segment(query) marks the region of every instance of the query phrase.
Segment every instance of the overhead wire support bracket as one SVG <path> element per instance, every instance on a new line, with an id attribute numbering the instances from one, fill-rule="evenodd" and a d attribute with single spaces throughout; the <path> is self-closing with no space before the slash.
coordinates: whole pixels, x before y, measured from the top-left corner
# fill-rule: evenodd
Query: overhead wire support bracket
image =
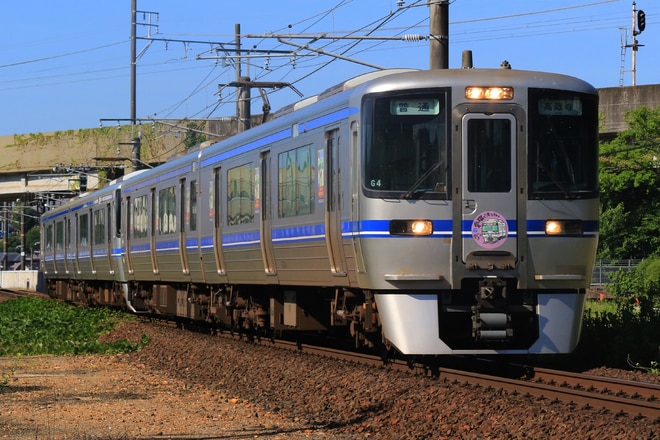
<path id="1" fill-rule="evenodd" d="M 320 35 L 300 34 L 248 34 L 242 35 L 246 38 L 274 38 L 278 40 L 282 38 L 295 39 L 311 39 L 314 41 L 323 39 L 338 40 L 371 40 L 394 41 L 401 41 L 414 42 L 428 40 L 430 36 L 426 36 L 419 34 L 410 34 L 399 36 L 380 36 L 366 35 L 362 36 L 340 35 L 329 35 L 324 33 Z"/>
<path id="2" fill-rule="evenodd" d="M 340 59 L 362 65 L 373 68 L 379 70 L 384 70 L 386 67 L 376 65 L 369 63 L 346 57 L 342 55 L 331 52 L 326 51 L 322 49 L 316 49 L 309 46 L 309 44 L 305 45 L 300 44 L 290 41 L 284 40 L 278 37 L 278 41 L 283 44 L 286 44 L 294 46 L 304 50 L 309 50 L 321 54 L 330 56 L 335 58 Z"/>

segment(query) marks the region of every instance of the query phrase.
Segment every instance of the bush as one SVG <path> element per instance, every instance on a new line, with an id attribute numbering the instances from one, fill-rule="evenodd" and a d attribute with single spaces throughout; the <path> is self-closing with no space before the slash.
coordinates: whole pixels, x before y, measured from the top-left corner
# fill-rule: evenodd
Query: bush
<path id="1" fill-rule="evenodd" d="M 581 341 L 572 357 L 576 361 L 582 363 L 585 367 L 598 366 L 625 368 L 657 365 L 660 360 L 660 314 L 657 309 L 660 296 L 660 258 L 655 257 L 645 261 L 633 270 L 627 271 L 621 270 L 611 276 L 612 282 L 607 289 L 614 297 L 611 307 L 601 310 L 587 308 L 584 317 Z"/>
<path id="2" fill-rule="evenodd" d="M 127 319 L 135 319 L 130 315 L 103 308 L 86 308 L 46 299 L 31 297 L 25 297 L 0 303 L 0 356 L 23 354 L 30 355 L 52 354 L 56 355 L 73 354 L 108 354 L 135 351 L 147 342 L 143 337 L 142 343 L 134 344 L 127 340 L 112 342 L 100 342 L 99 337 L 109 332 L 117 325 Z"/>

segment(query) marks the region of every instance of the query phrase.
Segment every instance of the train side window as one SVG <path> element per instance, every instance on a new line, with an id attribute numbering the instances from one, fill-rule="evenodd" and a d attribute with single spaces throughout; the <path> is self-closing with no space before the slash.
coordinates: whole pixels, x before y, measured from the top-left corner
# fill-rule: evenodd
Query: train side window
<path id="1" fill-rule="evenodd" d="M 159 191 L 158 202 L 158 217 L 159 221 L 158 226 L 160 235 L 167 234 L 176 232 L 177 228 L 176 196 L 176 188 L 172 186 L 167 188 L 166 188 Z"/>
<path id="2" fill-rule="evenodd" d="M 93 237 L 95 245 L 101 245 L 105 243 L 106 232 L 105 217 L 104 212 L 101 208 L 97 210 L 93 211 Z"/>
<path id="3" fill-rule="evenodd" d="M 279 217 L 288 217 L 301 215 L 312 214 L 314 207 L 314 167 L 312 161 L 312 145 L 308 145 L 279 154 L 278 159 L 279 172 L 278 174 L 280 181 L 278 187 L 278 213 Z"/>
<path id="4" fill-rule="evenodd" d="M 254 222 L 255 192 L 254 184 L 255 180 L 255 169 L 254 164 L 251 163 L 230 169 L 227 174 L 227 182 L 228 188 L 227 195 L 228 199 L 227 220 L 228 225 L 250 224 Z"/>
<path id="5" fill-rule="evenodd" d="M 132 205 L 132 219 L 133 237 L 137 239 L 147 237 L 148 232 L 147 229 L 147 196 L 143 195 L 134 199 Z"/>

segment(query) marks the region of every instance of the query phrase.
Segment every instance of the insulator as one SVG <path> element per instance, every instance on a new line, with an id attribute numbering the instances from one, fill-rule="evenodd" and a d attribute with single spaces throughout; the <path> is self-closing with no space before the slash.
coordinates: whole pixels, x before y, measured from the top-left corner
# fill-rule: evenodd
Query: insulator
<path id="1" fill-rule="evenodd" d="M 403 41 L 410 42 L 415 42 L 425 40 L 426 38 L 425 36 L 418 34 L 407 34 L 402 37 Z"/>

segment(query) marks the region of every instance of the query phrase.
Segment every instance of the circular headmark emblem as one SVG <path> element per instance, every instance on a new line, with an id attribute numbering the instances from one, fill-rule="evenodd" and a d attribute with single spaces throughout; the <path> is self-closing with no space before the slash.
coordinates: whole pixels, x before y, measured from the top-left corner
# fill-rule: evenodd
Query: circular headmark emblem
<path id="1" fill-rule="evenodd" d="M 478 215 L 474 220 L 472 224 L 472 234 L 474 241 L 482 247 L 491 249 L 496 248 L 502 245 L 508 236 L 508 232 L 507 223 L 505 217 L 494 211 L 486 211 Z"/>

